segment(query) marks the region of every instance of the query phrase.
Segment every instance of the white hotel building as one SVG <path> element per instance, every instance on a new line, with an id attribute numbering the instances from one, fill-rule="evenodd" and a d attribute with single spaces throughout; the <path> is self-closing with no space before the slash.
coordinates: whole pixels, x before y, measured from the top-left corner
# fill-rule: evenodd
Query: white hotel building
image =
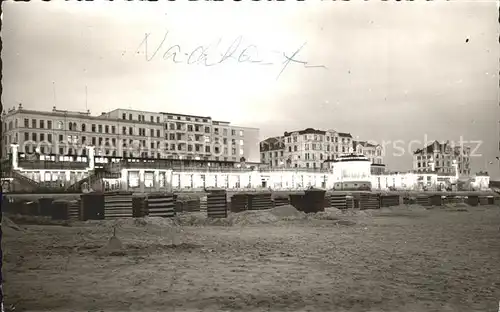
<path id="1" fill-rule="evenodd" d="M 96 155 L 109 156 L 197 160 L 239 162 L 243 158 L 248 162 L 259 162 L 259 129 L 233 125 L 228 122 L 214 120 L 210 117 L 169 113 L 140 111 L 127 109 L 117 109 L 93 117 L 89 111 L 82 112 L 59 110 L 54 107 L 52 111 L 41 111 L 23 108 L 20 103 L 17 108 L 12 108 L 2 113 L 2 158 L 6 158 L 10 151 L 10 144 L 17 143 L 20 147 L 20 152 L 33 153 L 37 147 L 40 154 L 85 155 L 85 146 L 96 146 Z"/>

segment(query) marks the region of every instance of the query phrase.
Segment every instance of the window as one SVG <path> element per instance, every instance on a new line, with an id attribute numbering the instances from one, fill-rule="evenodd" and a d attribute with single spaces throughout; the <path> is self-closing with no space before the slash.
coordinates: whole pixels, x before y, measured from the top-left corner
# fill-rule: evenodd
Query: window
<path id="1" fill-rule="evenodd" d="M 154 137 L 154 129 L 150 129 L 150 136 L 153 137 Z"/>
<path id="2" fill-rule="evenodd" d="M 36 123 L 37 125 L 37 120 L 36 119 L 32 119 L 32 128 L 37 128 Z"/>
<path id="3" fill-rule="evenodd" d="M 37 134 L 36 133 L 32 133 L 32 139 L 33 141 L 37 141 Z"/>
<path id="4" fill-rule="evenodd" d="M 244 131 L 242 130 L 239 131 L 239 136 L 244 136 Z"/>
<path id="5" fill-rule="evenodd" d="M 129 114 L 129 120 L 132 120 L 132 114 Z"/>
<path id="6" fill-rule="evenodd" d="M 98 125 L 98 132 L 101 133 L 102 133 L 102 125 Z"/>
<path id="7" fill-rule="evenodd" d="M 91 125 L 91 130 L 92 132 L 96 132 L 96 125 L 94 124 Z"/>
<path id="8" fill-rule="evenodd" d="M 47 121 L 47 129 L 52 129 L 52 121 L 48 120 L 50 121 Z"/>
<path id="9" fill-rule="evenodd" d="M 242 155 L 244 154 L 244 150 L 240 148 L 239 150 L 239 154 Z"/>
<path id="10" fill-rule="evenodd" d="M 24 126 L 25 128 L 29 128 L 29 119 L 26 119 L 25 117 L 24 122 Z"/>
<path id="11" fill-rule="evenodd" d="M 44 141 L 45 139 L 45 134 L 44 133 L 40 133 L 40 141 Z"/>
<path id="12" fill-rule="evenodd" d="M 86 142 L 86 137 L 84 136 L 82 136 L 82 144 L 85 144 Z"/>
<path id="13" fill-rule="evenodd" d="M 210 146 L 205 146 L 205 151 L 206 153 L 210 153 Z"/>
<path id="14" fill-rule="evenodd" d="M 94 145 L 96 145 L 96 138 L 94 137 L 92 137 L 92 145 L 96 146 Z"/>
<path id="15" fill-rule="evenodd" d="M 59 148 L 59 154 L 62 155 L 64 154 L 64 148 Z"/>
<path id="16" fill-rule="evenodd" d="M 126 113 L 122 113 L 122 119 L 125 120 L 126 120 Z"/>
<path id="17" fill-rule="evenodd" d="M 87 125 L 83 124 L 81 126 L 81 131 L 84 132 L 86 131 L 86 126 Z"/>
<path id="18" fill-rule="evenodd" d="M 133 135 L 133 128 L 131 127 L 129 127 L 129 135 Z"/>
<path id="19" fill-rule="evenodd" d="M 50 143 L 52 143 L 52 134 L 47 134 L 47 141 Z"/>
<path id="20" fill-rule="evenodd" d="M 126 134 L 126 127 L 122 127 L 122 134 Z"/>
<path id="21" fill-rule="evenodd" d="M 45 128 L 44 124 L 44 120 L 40 120 L 40 128 L 43 129 Z"/>
<path id="22" fill-rule="evenodd" d="M 156 120 L 157 123 L 160 123 L 160 117 L 157 117 Z M 158 156 L 158 158 L 159 158 L 159 157 Z"/>
<path id="23" fill-rule="evenodd" d="M 160 130 L 156 130 L 157 136 L 158 137 L 160 137 Z"/>
<path id="24" fill-rule="evenodd" d="M 105 133 L 109 133 L 109 126 L 107 125 L 105 125 Z"/>
<path id="25" fill-rule="evenodd" d="M 114 126 L 112 126 L 111 131 L 114 135 L 116 131 L 116 127 Z"/>
<path id="26" fill-rule="evenodd" d="M 243 139 L 242 141 L 240 138 L 239 143 L 239 145 L 244 145 Z"/>
<path id="27" fill-rule="evenodd" d="M 210 127 L 205 127 L 205 133 L 210 133 Z"/>
<path id="28" fill-rule="evenodd" d="M 26 132 L 24 134 L 24 141 L 28 141 L 29 139 L 29 134 L 30 133 Z"/>
<path id="29" fill-rule="evenodd" d="M 234 136 L 236 135 L 236 130 L 231 130 L 231 135 Z"/>
<path id="30" fill-rule="evenodd" d="M 150 116 L 150 122 L 154 122 L 154 117 L 152 116 Z"/>

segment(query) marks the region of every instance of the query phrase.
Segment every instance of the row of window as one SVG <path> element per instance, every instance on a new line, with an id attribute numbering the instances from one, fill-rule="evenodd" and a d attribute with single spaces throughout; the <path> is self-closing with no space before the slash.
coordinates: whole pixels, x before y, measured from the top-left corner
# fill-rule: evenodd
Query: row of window
<path id="1" fill-rule="evenodd" d="M 148 151 L 138 152 L 131 152 L 123 151 L 122 153 L 123 157 L 138 157 L 145 158 L 170 159 L 205 160 L 209 160 L 208 156 L 201 157 L 190 155 L 165 155 L 161 153 Z M 72 158 L 78 155 L 82 156 L 77 158 L 82 161 L 86 161 L 86 149 L 77 149 L 60 147 L 58 150 L 59 154 L 59 161 L 76 161 Z M 40 160 L 49 161 L 55 161 L 55 155 L 43 155 L 46 154 L 51 154 L 55 151 L 53 148 L 46 146 L 41 146 L 37 152 L 34 146 L 26 146 L 24 152 L 29 153 L 40 153 Z M 97 151 L 97 156 L 118 156 L 119 153 L 115 150 L 102 148 Z M 216 161 L 236 161 L 237 157 L 224 157 L 216 156 L 212 158 Z"/>
<path id="2" fill-rule="evenodd" d="M 303 165 L 305 165 L 305 168 L 315 168 L 313 169 L 327 168 L 328 166 L 322 163 L 318 163 L 314 162 L 311 163 L 307 162 Z M 285 166 L 289 167 L 290 165 L 290 164 L 286 164 L 285 162 L 281 162 L 277 160 L 274 160 L 274 162 L 272 161 L 269 162 L 269 166 L 272 167 L 279 167 Z M 296 163 L 295 164 L 291 164 L 291 165 L 291 167 L 298 168 L 300 167 L 300 165 Z"/>
<path id="3" fill-rule="evenodd" d="M 211 133 L 211 130 L 209 126 L 207 126 L 179 123 L 170 123 L 165 125 L 165 129 L 181 131 Z M 219 128 L 215 127 L 214 126 L 213 132 L 215 135 L 219 135 L 228 136 L 229 132 L 227 128 L 223 128 L 221 132 Z M 237 131 L 235 129 L 231 129 L 231 136 L 235 136 L 237 135 Z M 239 135 L 240 137 L 244 136 L 244 132 L 243 130 L 239 130 Z"/>
<path id="4" fill-rule="evenodd" d="M 298 152 L 299 150 L 298 146 L 296 145 L 294 145 L 292 149 L 292 146 L 288 146 L 288 152 Z M 332 148 L 331 149 L 329 145 L 327 145 L 325 151 L 331 151 L 335 150 L 335 152 L 339 152 L 339 146 L 335 146 L 335 149 Z M 343 153 L 349 152 L 348 151 L 349 149 L 344 146 L 343 145 L 341 149 Z M 274 151 L 274 155 L 277 157 L 279 152 L 282 156 L 284 152 L 284 151 Z M 316 149 L 316 145 L 315 148 L 312 150 L 323 151 L 323 149 Z M 309 150 L 309 147 L 306 143 L 306 146 L 305 150 Z M 270 150 L 269 155 L 272 156 L 273 151 L 271 151 Z M 262 154 L 265 159 L 265 153 L 262 153 Z"/>
<path id="5" fill-rule="evenodd" d="M 330 152 L 331 151 L 339 152 L 340 150 L 344 153 L 345 153 L 349 152 L 350 148 L 346 146 L 341 146 L 337 145 L 333 146 L 328 144 L 322 145 L 324 144 L 319 144 L 314 143 L 310 144 L 304 144 L 304 150 L 326 151 Z M 367 150 L 364 152 L 361 150 L 357 150 L 361 153 L 365 154 L 365 152 L 368 154 L 375 155 L 375 151 L 371 150 Z M 293 151 L 297 152 L 299 150 L 299 146 L 295 145 L 293 147 Z M 377 156 L 381 156 L 382 155 L 382 151 L 381 150 L 377 150 L 376 152 Z M 288 146 L 288 151 L 292 153 L 292 146 Z"/>
<path id="6" fill-rule="evenodd" d="M 144 122 L 146 121 L 145 115 L 139 114 L 138 115 L 138 119 L 136 120 Z M 127 115 L 126 113 L 122 113 L 122 120 L 127 120 Z M 133 115 L 129 113 L 128 116 L 128 120 L 132 121 L 133 119 Z M 154 116 L 150 116 L 150 117 L 149 121 L 153 123 L 155 120 Z M 161 122 L 161 120 L 159 116 L 156 117 L 156 122 L 159 123 Z"/>
<path id="7" fill-rule="evenodd" d="M 175 120 L 182 120 L 191 121 L 193 118 L 193 121 L 198 122 L 208 122 L 208 119 L 201 119 L 194 117 L 187 117 L 181 118 L 181 116 L 176 116 Z M 131 121 L 133 120 L 133 114 L 129 113 L 122 113 L 122 120 L 127 120 L 127 119 Z M 153 123 L 156 118 L 156 122 L 160 124 L 161 120 L 160 116 L 149 116 L 149 122 Z M 138 114 L 137 116 L 137 120 L 140 121 L 145 122 L 146 120 L 146 116 L 142 114 Z M 166 119 L 174 119 L 174 117 L 169 115 Z"/>
<path id="8" fill-rule="evenodd" d="M 53 142 L 53 134 L 49 133 L 32 133 L 24 132 L 24 141 L 28 141 L 31 140 L 37 142 L 46 140 L 51 143 Z M 97 140 L 100 145 L 102 141 L 111 141 L 114 146 L 116 142 L 116 138 L 105 138 L 101 137 L 97 138 L 92 136 L 91 140 L 93 145 L 96 145 Z M 67 143 L 79 143 L 79 136 L 75 135 L 67 135 Z M 214 143 L 219 144 L 228 145 L 228 139 L 223 137 L 222 144 L 219 138 L 215 138 Z M 16 132 L 15 136 L 15 140 L 12 140 L 10 136 L 7 137 L 7 145 L 18 141 L 18 135 Z M 171 140 L 181 140 L 184 139 L 180 136 L 171 134 L 168 138 Z M 64 142 L 64 135 L 60 134 L 58 136 L 59 142 Z M 86 136 L 81 136 L 81 143 L 85 143 L 87 138 Z M 206 136 L 205 139 L 205 143 L 210 143 L 210 137 Z M 239 141 L 239 145 L 242 146 L 244 145 L 244 141 L 240 139 Z M 231 142 L 232 145 L 236 145 L 236 139 L 232 139 Z M 123 139 L 123 142 L 126 142 L 126 139 Z M 131 142 L 134 140 L 130 139 L 129 141 Z M 203 141 L 197 140 L 199 142 Z"/>
<path id="9" fill-rule="evenodd" d="M 203 150 L 207 153 L 211 153 L 211 146 L 205 146 L 202 144 L 194 144 L 194 145 L 183 143 L 176 144 L 172 143 L 171 144 L 165 143 L 163 146 L 160 141 L 150 142 L 150 149 L 160 149 L 177 151 L 200 152 Z M 95 146 L 104 146 L 115 147 L 117 142 L 115 138 L 112 138 L 92 137 L 89 143 Z M 78 136 L 71 135 L 67 136 L 67 140 L 65 143 L 63 135 L 59 135 L 59 143 L 80 144 Z M 127 145 L 127 140 L 122 140 L 122 147 L 132 146 L 137 141 L 139 146 L 144 147 L 147 145 L 146 140 L 140 140 L 138 141 L 129 139 Z M 220 153 L 224 150 L 224 154 L 228 154 L 228 147 L 218 146 L 214 146 L 214 153 Z M 53 139 L 52 134 L 47 134 L 47 143 L 53 143 Z M 45 141 L 45 133 L 39 133 L 39 141 Z M 31 141 L 37 142 L 37 133 L 32 133 Z M 88 139 L 84 136 L 81 136 L 81 144 L 86 144 Z M 25 132 L 25 141 L 29 141 L 30 139 L 29 133 Z M 231 155 L 236 155 L 237 149 L 233 147 L 231 150 Z M 244 150 L 240 147 L 239 152 L 240 156 L 244 154 Z"/>
<path id="10" fill-rule="evenodd" d="M 435 167 L 452 167 L 452 162 L 450 161 L 436 161 L 435 163 Z M 422 162 L 417 162 L 417 168 L 424 168 L 431 167 L 430 163 Z M 468 163 L 464 163 L 463 166 L 464 168 L 468 168 Z M 458 164 L 460 169 L 461 167 L 462 169 L 462 164 Z"/>
<path id="11" fill-rule="evenodd" d="M 48 121 L 43 120 L 31 119 L 25 118 L 24 121 L 24 128 L 30 128 L 39 129 L 52 129 L 52 121 L 48 120 Z M 187 125 L 179 123 L 175 124 L 172 123 L 165 125 L 165 129 L 187 131 L 193 131 L 202 132 L 203 125 L 193 125 L 189 124 Z M 90 132 L 116 134 L 116 126 L 95 124 L 91 124 Z M 81 124 L 79 130 L 76 122 L 68 122 L 68 126 L 66 130 L 62 121 L 58 121 L 57 124 L 56 129 L 61 130 L 78 131 L 87 132 L 87 125 L 84 123 Z M 138 128 L 138 135 L 143 136 L 148 135 L 152 137 L 160 137 L 162 132 L 158 129 L 149 129 L 148 133 L 146 128 Z M 134 135 L 134 127 L 128 127 L 122 126 L 122 134 Z M 206 133 L 211 133 L 210 128 L 211 127 L 205 126 L 203 131 Z M 228 129 L 224 128 L 221 135 L 228 136 Z M 219 128 L 214 128 L 214 134 L 219 135 L 220 133 Z M 232 128 L 231 133 L 232 136 L 236 136 L 237 131 Z M 12 130 L 13 126 L 12 121 L 9 124 L 8 130 Z M 241 138 L 244 134 L 244 131 L 240 130 L 239 135 Z M 15 126 L 17 129 L 17 118 L 15 121 Z"/>
<path id="12" fill-rule="evenodd" d="M 306 153 L 304 154 L 305 160 L 324 160 L 335 159 L 338 154 L 332 154 L 331 157 L 325 154 L 321 153 L 319 155 L 315 153 Z M 274 152 L 274 156 L 276 157 L 284 157 L 284 153 L 285 152 L 281 151 L 278 156 L 278 152 Z M 300 155 L 293 155 L 291 158 L 294 160 L 300 160 Z M 266 160 L 266 156 L 264 152 L 263 154 L 262 152 L 261 157 L 264 160 Z M 270 152 L 270 158 L 272 158 L 272 154 Z"/>
<path id="13" fill-rule="evenodd" d="M 450 154 L 435 154 L 434 158 L 435 157 L 437 159 L 450 159 L 454 158 L 454 155 Z M 434 157 L 431 155 L 421 155 L 423 156 L 417 155 L 416 158 L 418 160 L 422 160 L 431 159 Z M 466 159 L 469 157 L 466 155 L 461 155 L 460 158 Z"/>

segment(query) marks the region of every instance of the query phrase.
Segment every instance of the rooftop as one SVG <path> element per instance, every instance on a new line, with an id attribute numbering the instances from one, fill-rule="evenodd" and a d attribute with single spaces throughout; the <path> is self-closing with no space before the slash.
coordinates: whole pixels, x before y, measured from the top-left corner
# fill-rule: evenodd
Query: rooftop
<path id="1" fill-rule="evenodd" d="M 284 136 L 286 137 L 290 136 L 295 133 L 298 133 L 299 135 L 308 134 L 319 134 L 324 135 L 328 132 L 331 132 L 336 133 L 341 137 L 347 137 L 352 138 L 352 135 L 349 133 L 337 132 L 334 130 L 328 130 L 328 131 L 311 128 L 305 128 L 307 129 L 293 131 L 289 132 L 284 131 Z"/>
<path id="2" fill-rule="evenodd" d="M 453 143 L 452 142 L 451 144 L 449 140 L 445 142 L 441 143 L 436 140 L 430 144 L 426 147 L 422 149 L 418 149 L 414 151 L 414 155 L 423 154 L 431 154 L 436 152 L 447 153 L 451 153 L 452 151 L 459 152 L 461 149 L 470 150 L 470 147 L 466 146 L 457 146 Z"/>

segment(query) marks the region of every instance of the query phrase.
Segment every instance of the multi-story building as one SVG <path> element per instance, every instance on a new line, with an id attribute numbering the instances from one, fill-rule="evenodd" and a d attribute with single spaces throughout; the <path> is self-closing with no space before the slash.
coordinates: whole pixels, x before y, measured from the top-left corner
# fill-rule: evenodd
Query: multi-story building
<path id="1" fill-rule="evenodd" d="M 41 111 L 25 109 L 20 103 L 18 108 L 11 109 L 2 115 L 3 131 L 2 149 L 3 155 L 8 155 L 10 143 L 19 143 L 21 151 L 34 152 L 36 148 L 40 154 L 60 154 L 67 155 L 84 154 L 86 145 L 96 146 L 96 155 L 108 156 L 178 159 L 187 159 L 238 162 L 244 159 L 248 162 L 259 162 L 259 130 L 255 128 L 241 127 L 232 125 L 228 122 L 216 121 L 209 117 L 168 113 L 158 113 L 125 109 L 118 109 L 93 117 L 89 111 L 81 112 L 58 110 L 54 107 L 52 111 Z"/>
<path id="2" fill-rule="evenodd" d="M 260 146 L 261 156 L 261 162 L 267 164 L 271 167 L 316 168 L 322 168 L 325 160 L 335 159 L 339 156 L 352 152 L 352 134 L 339 132 L 332 130 L 325 131 L 308 128 L 304 130 L 289 132 L 285 132 L 283 136 L 269 138 L 261 142 Z"/>
<path id="3" fill-rule="evenodd" d="M 383 160 L 383 153 L 382 146 L 378 144 L 372 144 L 368 142 L 364 141 L 354 141 L 353 144 L 354 151 L 358 154 L 361 154 L 365 156 L 370 160 L 371 164 L 371 174 L 380 174 L 385 172 L 385 166 Z"/>
<path id="4" fill-rule="evenodd" d="M 288 160 L 289 159 L 285 157 L 285 153 L 284 136 L 276 137 L 269 138 L 265 140 L 260 143 L 261 163 L 265 164 L 268 168 L 275 167 L 283 167 L 289 165 Z"/>
<path id="5" fill-rule="evenodd" d="M 456 174 L 458 170 L 458 175 L 470 175 L 471 171 L 470 164 L 470 147 L 466 146 L 456 146 L 448 141 L 442 143 L 435 141 L 426 147 L 415 151 L 413 157 L 413 167 L 416 172 L 434 172 L 446 174 Z"/>

